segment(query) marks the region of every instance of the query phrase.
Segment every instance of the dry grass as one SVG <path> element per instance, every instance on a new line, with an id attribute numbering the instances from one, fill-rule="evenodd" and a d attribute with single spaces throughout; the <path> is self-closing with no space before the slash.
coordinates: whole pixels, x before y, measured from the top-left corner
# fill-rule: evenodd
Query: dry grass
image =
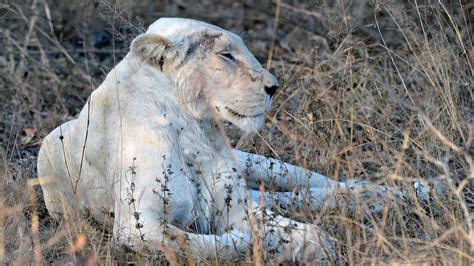
<path id="1" fill-rule="evenodd" d="M 163 261 L 165 255 L 129 251 L 111 244 L 108 233 L 82 217 L 58 223 L 50 220 L 41 202 L 41 192 L 35 184 L 37 153 L 43 137 L 56 126 L 75 117 L 83 106 L 92 88 L 96 88 L 104 76 L 127 51 L 130 40 L 149 23 L 161 16 L 182 16 L 204 20 L 242 34 L 248 45 L 262 63 L 270 67 L 281 82 L 282 88 L 276 95 L 274 106 L 260 135 L 243 136 L 230 125 L 228 129 L 232 144 L 243 150 L 271 156 L 318 171 L 336 179 L 356 178 L 373 180 L 378 183 L 411 187 L 412 178 L 423 178 L 428 184 L 441 180 L 449 185 L 445 198 L 434 197 L 430 205 L 415 201 L 401 202 L 398 209 L 368 218 L 362 214 L 364 204 L 353 214 L 345 210 L 293 213 L 291 217 L 318 224 L 335 238 L 339 264 L 399 263 L 456 264 L 472 264 L 474 251 L 473 212 L 474 208 L 473 131 L 473 4 L 468 1 L 307 1 L 263 1 L 258 5 L 246 0 L 204 1 L 200 3 L 184 1 L 162 4 L 150 0 L 102 2 L 49 0 L 7 1 L 0 6 L 0 109 L 0 182 L 0 262 L 11 264 L 50 263 L 151 263 Z"/>

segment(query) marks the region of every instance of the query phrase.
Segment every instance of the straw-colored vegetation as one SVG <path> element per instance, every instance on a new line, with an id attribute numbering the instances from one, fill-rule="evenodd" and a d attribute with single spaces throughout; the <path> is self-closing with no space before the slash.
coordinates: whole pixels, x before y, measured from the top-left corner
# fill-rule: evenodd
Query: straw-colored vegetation
<path id="1" fill-rule="evenodd" d="M 395 210 L 388 209 L 381 216 L 366 216 L 364 201 L 353 213 L 344 209 L 318 212 L 303 211 L 287 213 L 294 219 L 316 224 L 336 238 L 337 264 L 400 263 L 471 264 L 474 258 L 473 191 L 474 182 L 473 149 L 473 51 L 472 26 L 474 5 L 469 1 L 397 1 L 246 1 L 154 1 L 148 0 L 88 1 L 38 0 L 6 1 L 0 4 L 0 183 L 0 263 L 24 264 L 29 263 L 153 263 L 167 259 L 186 263 L 189 258 L 167 254 L 152 254 L 146 251 L 133 252 L 113 244 L 109 234 L 94 222 L 81 217 L 55 222 L 48 217 L 36 179 L 36 157 L 43 137 L 59 124 L 74 118 L 84 105 L 89 94 L 100 84 L 104 76 L 127 51 L 131 40 L 150 23 L 162 16 L 180 16 L 203 20 L 240 34 L 256 57 L 279 78 L 281 86 L 265 125 L 259 134 L 244 136 L 230 124 L 227 128 L 230 142 L 239 149 L 270 156 L 317 171 L 340 180 L 351 178 L 368 179 L 378 183 L 406 187 L 409 191 L 414 178 L 426 180 L 425 186 L 442 181 L 448 187 L 443 198 L 434 195 L 429 203 L 413 200 L 399 201 Z M 246 261 L 251 262 L 257 257 L 250 249 Z"/>

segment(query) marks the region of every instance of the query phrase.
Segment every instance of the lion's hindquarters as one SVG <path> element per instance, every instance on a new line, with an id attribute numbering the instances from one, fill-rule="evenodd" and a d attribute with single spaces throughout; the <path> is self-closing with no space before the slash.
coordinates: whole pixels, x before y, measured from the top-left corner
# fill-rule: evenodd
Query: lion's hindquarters
<path id="1" fill-rule="evenodd" d="M 46 206 L 48 210 L 50 215 L 55 219 L 60 219 L 63 212 L 63 208 L 61 208 L 61 199 L 60 199 L 56 189 L 57 185 L 57 175 L 53 165 L 48 157 L 48 153 L 52 153 L 50 151 L 51 147 L 44 142 L 39 152 L 38 159 L 37 167 L 38 173 L 38 178 L 43 192 L 44 200 Z"/>
<path id="2" fill-rule="evenodd" d="M 69 168 L 66 165 L 67 157 L 65 161 L 65 151 L 63 152 L 62 147 L 64 145 L 64 136 L 62 133 L 63 127 L 66 131 L 68 127 L 67 123 L 60 128 L 58 127 L 47 136 L 43 141 L 38 157 L 38 162 L 37 166 L 38 172 L 38 177 L 43 191 L 45 204 L 50 214 L 53 218 L 58 219 L 65 214 L 66 206 L 71 204 L 67 201 L 71 198 L 70 191 L 72 189 L 71 182 L 67 181 L 71 175 Z"/>
<path id="3" fill-rule="evenodd" d="M 110 209 L 111 202 L 107 196 L 110 195 L 102 172 L 91 165 L 86 154 L 82 155 L 82 149 L 85 144 L 84 131 L 78 125 L 80 122 L 80 118 L 63 124 L 51 132 L 44 140 L 38 156 L 38 176 L 44 195 L 45 204 L 50 214 L 53 218 L 58 219 L 62 216 L 73 210 L 83 213 L 86 211 L 99 220 L 103 220 L 103 215 L 110 216 L 111 207 Z"/>

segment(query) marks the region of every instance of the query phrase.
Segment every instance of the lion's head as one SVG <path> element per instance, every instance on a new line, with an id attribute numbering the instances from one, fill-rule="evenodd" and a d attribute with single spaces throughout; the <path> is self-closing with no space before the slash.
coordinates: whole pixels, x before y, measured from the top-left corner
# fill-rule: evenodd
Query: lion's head
<path id="1" fill-rule="evenodd" d="M 173 80 L 176 95 L 182 105 L 188 107 L 195 116 L 200 117 L 204 116 L 221 117 L 231 122 L 246 132 L 257 131 L 264 122 L 264 114 L 270 107 L 272 98 L 278 87 L 278 82 L 275 77 L 262 67 L 245 45 L 239 36 L 215 26 L 202 22 L 189 19 L 173 18 L 162 18 L 151 25 L 145 34 L 139 36 L 133 41 L 131 49 L 133 54 L 137 55 L 142 60 L 158 69 Z"/>

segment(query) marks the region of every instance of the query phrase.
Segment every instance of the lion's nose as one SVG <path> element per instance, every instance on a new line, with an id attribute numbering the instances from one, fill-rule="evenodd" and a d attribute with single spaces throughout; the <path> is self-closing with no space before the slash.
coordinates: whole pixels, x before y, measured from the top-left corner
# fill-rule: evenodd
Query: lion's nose
<path id="1" fill-rule="evenodd" d="M 271 87 L 265 86 L 265 92 L 271 97 L 273 96 L 279 87 L 278 85 L 273 85 L 275 86 L 269 86 Z"/>

